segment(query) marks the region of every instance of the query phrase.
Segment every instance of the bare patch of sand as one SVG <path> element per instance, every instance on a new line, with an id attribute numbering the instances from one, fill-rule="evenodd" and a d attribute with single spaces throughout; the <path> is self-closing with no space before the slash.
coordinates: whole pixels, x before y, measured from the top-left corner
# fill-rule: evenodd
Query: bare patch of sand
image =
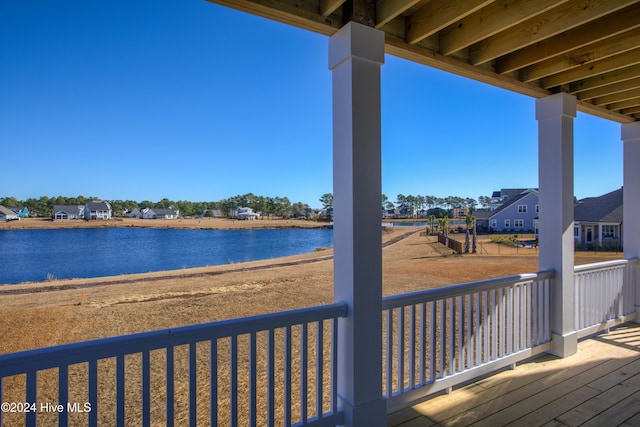
<path id="1" fill-rule="evenodd" d="M 281 219 L 237 220 L 224 218 L 156 219 L 116 218 L 109 220 L 57 220 L 34 218 L 28 218 L 17 221 L 0 222 L 0 229 L 31 229 L 54 228 L 96 228 L 119 227 L 166 228 L 189 229 L 221 229 L 278 228 L 316 228 L 327 227 L 329 223 L 321 221 L 294 219 Z"/>

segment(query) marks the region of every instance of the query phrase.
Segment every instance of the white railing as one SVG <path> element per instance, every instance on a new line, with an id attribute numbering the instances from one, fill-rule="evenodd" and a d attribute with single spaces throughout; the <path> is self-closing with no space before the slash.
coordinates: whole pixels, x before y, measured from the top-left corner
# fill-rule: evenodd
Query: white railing
<path id="1" fill-rule="evenodd" d="M 324 306 L 85 342 L 4 355 L 0 355 L 0 402 L 13 402 L 11 407 L 3 407 L 0 413 L 0 425 L 120 425 L 232 425 L 270 426 L 275 425 L 336 425 L 343 421 L 337 406 L 337 319 L 346 315 L 346 303 L 335 303 Z"/>
<path id="2" fill-rule="evenodd" d="M 409 294 L 385 297 L 383 301 L 384 359 L 384 377 L 383 394 L 387 399 L 388 411 L 401 408 L 415 400 L 511 365 L 548 349 L 551 338 L 549 321 L 550 305 L 550 283 L 553 277 L 552 272 L 540 272 L 428 290 Z"/>
<path id="3" fill-rule="evenodd" d="M 575 324 L 579 337 L 584 337 L 619 324 L 633 319 L 636 315 L 635 301 L 640 264 L 639 259 L 610 261 L 578 266 L 574 268 L 575 300 Z"/>

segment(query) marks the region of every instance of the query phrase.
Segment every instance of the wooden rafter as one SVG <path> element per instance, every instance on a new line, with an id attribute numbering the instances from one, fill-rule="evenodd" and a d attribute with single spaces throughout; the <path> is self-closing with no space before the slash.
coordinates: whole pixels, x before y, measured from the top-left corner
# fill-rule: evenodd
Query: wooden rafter
<path id="1" fill-rule="evenodd" d="M 570 83 L 574 81 L 584 79 L 590 76 L 595 76 L 622 69 L 630 65 L 640 64 L 640 48 L 635 49 L 598 61 L 580 66 L 576 68 L 552 75 L 541 80 L 541 86 L 548 89 Z"/>
<path id="2" fill-rule="evenodd" d="M 616 105 L 616 110 L 619 110 L 637 105 L 638 101 L 640 98 L 640 89 L 633 89 L 620 92 L 605 96 L 602 96 L 598 98 L 594 98 L 591 102 L 595 105 Z"/>
<path id="3" fill-rule="evenodd" d="M 420 2 L 422 0 L 381 0 L 377 2 L 376 14 L 377 22 L 375 26 L 376 28 L 380 28 L 399 16 Z"/>
<path id="4" fill-rule="evenodd" d="M 490 4 L 494 0 L 461 0 L 457 1 L 443 0 L 432 0 L 411 16 L 408 25 L 408 29 L 406 37 L 409 44 L 415 44 L 427 37 L 452 24 L 462 17 L 465 17 Z"/>
<path id="5" fill-rule="evenodd" d="M 386 53 L 529 96 L 540 98 L 559 91 L 567 91 L 578 97 L 578 110 L 623 123 L 639 120 L 640 88 L 640 0 L 325 0 L 208 0 L 233 8 L 326 35 L 331 36 L 349 20 L 376 27 L 385 33 Z"/>
<path id="6" fill-rule="evenodd" d="M 569 0 L 528 0 L 512 1 L 506 0 L 493 3 L 446 28 L 440 33 L 440 50 L 442 54 L 448 55 L 461 50 L 473 44 L 532 18 Z"/>
<path id="7" fill-rule="evenodd" d="M 333 13 L 344 4 L 346 0 L 320 0 L 320 14 L 325 17 L 329 16 Z"/>
<path id="8" fill-rule="evenodd" d="M 496 60 L 496 71 L 505 74 L 560 55 L 568 54 L 575 50 L 626 32 L 635 28 L 640 28 L 640 4 L 635 4 L 597 20 L 572 30 L 563 32 L 558 35 L 528 46 L 517 51 L 501 57 Z"/>
<path id="9" fill-rule="evenodd" d="M 520 70 L 519 77 L 522 81 L 529 82 L 566 71 L 587 64 L 593 63 L 600 60 L 629 51 L 640 46 L 640 27 L 629 31 L 573 51 L 561 56 L 552 58 L 542 62 L 530 66 Z"/>
<path id="10" fill-rule="evenodd" d="M 632 79 L 623 81 L 593 89 L 583 91 L 577 94 L 578 98 L 582 100 L 587 100 L 608 95 L 630 90 L 640 88 L 640 77 Z"/>
<path id="11" fill-rule="evenodd" d="M 572 0 L 557 7 L 542 16 L 537 16 L 523 22 L 507 31 L 502 32 L 486 39 L 470 47 L 470 62 L 475 65 L 482 64 L 527 46 L 557 35 L 565 31 L 580 26 L 623 8 L 634 2 L 627 0 L 604 0 L 597 2 L 586 2 L 582 0 Z"/>

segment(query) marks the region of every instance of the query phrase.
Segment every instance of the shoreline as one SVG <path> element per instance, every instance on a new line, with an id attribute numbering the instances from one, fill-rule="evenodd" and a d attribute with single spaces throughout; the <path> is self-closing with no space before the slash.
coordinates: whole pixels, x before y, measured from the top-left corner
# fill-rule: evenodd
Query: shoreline
<path id="1" fill-rule="evenodd" d="M 0 296 L 48 292 L 81 289 L 115 285 L 123 285 L 140 282 L 174 279 L 183 279 L 211 277 L 231 273 L 241 273 L 327 261 L 333 259 L 333 246 L 308 253 L 235 263 L 214 265 L 170 270 L 163 270 L 141 273 L 136 273 L 84 278 L 80 277 L 36 282 L 31 281 L 12 284 L 0 284 Z M 387 236 L 383 234 L 383 248 L 398 242 L 420 231 L 421 227 L 406 227 L 408 230 L 400 230 Z"/>
<path id="2" fill-rule="evenodd" d="M 145 228 L 203 229 L 220 230 L 277 228 L 325 228 L 330 226 L 330 222 L 296 219 L 270 219 L 248 220 L 237 220 L 225 218 L 159 219 L 117 218 L 109 220 L 56 220 L 36 218 L 28 218 L 15 221 L 0 222 L 0 230 L 41 229 L 93 228 L 126 228 L 130 227 Z"/>

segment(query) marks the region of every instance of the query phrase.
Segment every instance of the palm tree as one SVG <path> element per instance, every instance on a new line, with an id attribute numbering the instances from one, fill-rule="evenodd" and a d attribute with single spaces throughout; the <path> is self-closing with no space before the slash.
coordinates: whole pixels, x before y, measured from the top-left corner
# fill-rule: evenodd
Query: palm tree
<path id="1" fill-rule="evenodd" d="M 448 248 L 449 246 L 448 231 L 448 217 L 444 216 L 446 217 L 439 218 L 438 221 L 442 229 L 442 232 L 445 238 L 445 244 Z"/>
<path id="2" fill-rule="evenodd" d="M 466 227 L 465 240 L 464 249 L 464 253 L 469 253 L 470 251 L 470 240 L 469 235 L 471 231 L 471 227 L 473 223 L 473 217 L 470 215 L 466 215 L 465 219 Z"/>
<path id="3" fill-rule="evenodd" d="M 476 224 L 476 220 L 475 216 L 472 216 L 473 224 L 473 229 L 472 248 L 472 253 L 477 253 L 477 241 Z"/>
<path id="4" fill-rule="evenodd" d="M 430 234 L 433 235 L 434 233 L 434 223 L 436 219 L 434 215 L 429 215 L 428 218 L 430 225 Z"/>

